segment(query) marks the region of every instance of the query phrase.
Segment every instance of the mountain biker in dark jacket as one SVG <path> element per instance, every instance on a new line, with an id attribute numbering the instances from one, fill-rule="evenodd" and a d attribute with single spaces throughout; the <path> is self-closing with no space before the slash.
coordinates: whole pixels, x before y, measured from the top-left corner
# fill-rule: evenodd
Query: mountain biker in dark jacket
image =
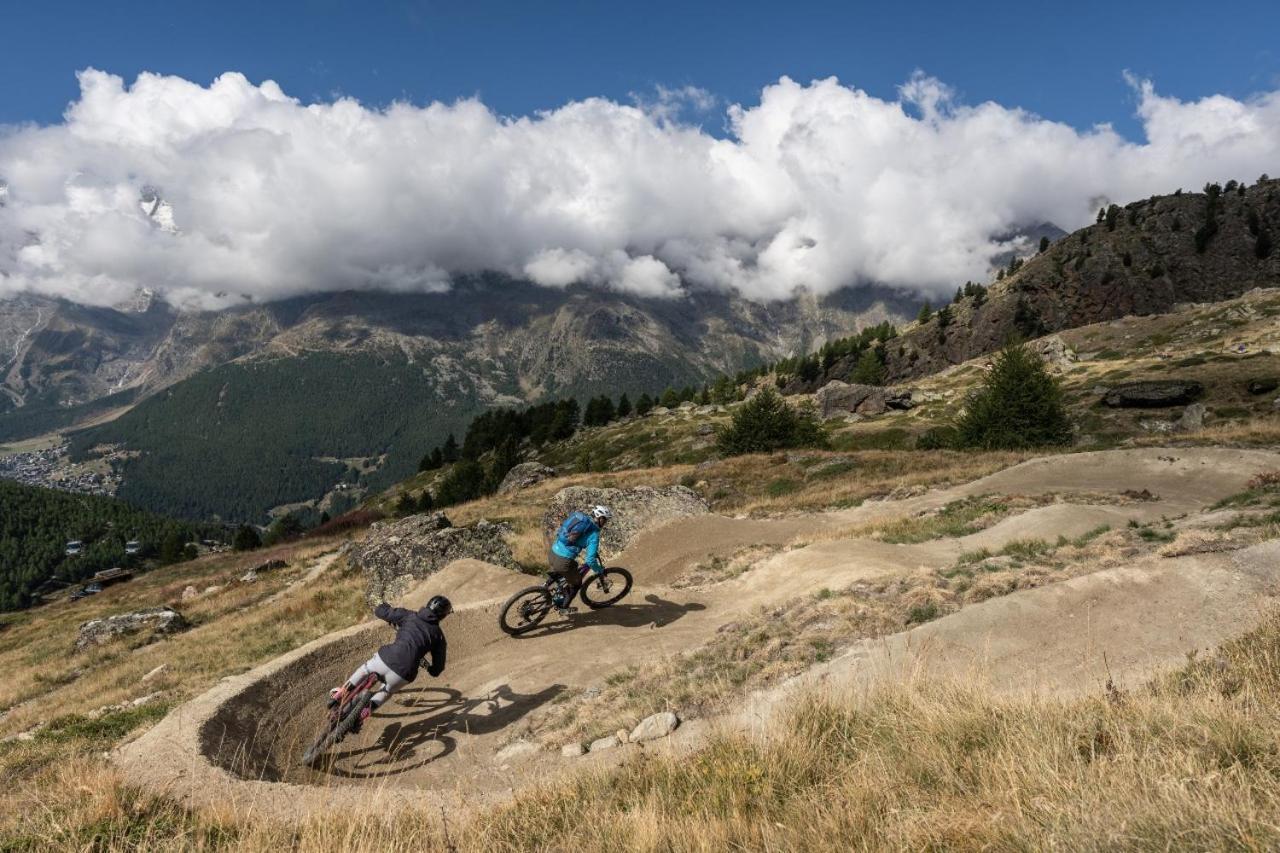
<path id="1" fill-rule="evenodd" d="M 612 512 L 608 507 L 597 505 L 589 513 L 573 512 L 559 527 L 548 557 L 550 576 L 562 578 L 569 587 L 563 601 L 554 601 L 557 608 L 563 612 L 572 612 L 570 604 L 580 589 L 582 578 L 576 559 L 585 550 L 585 564 L 597 574 L 604 571 L 598 552 L 601 530 L 612 519 Z"/>
<path id="2" fill-rule="evenodd" d="M 348 678 L 344 687 L 335 688 L 330 691 L 330 706 L 334 705 L 372 672 L 382 677 L 383 688 L 374 695 L 370 703 L 364 710 L 352 731 L 358 731 L 366 718 L 386 701 L 389 696 L 416 679 L 423 657 L 430 653 L 431 659 L 426 671 L 435 678 L 441 675 L 445 667 L 447 643 L 439 624 L 452 610 L 451 602 L 443 596 L 438 595 L 431 598 L 424 607 L 417 611 L 391 606 L 384 602 L 375 606 L 374 615 L 396 627 L 397 631 L 394 641 L 383 646 Z"/>

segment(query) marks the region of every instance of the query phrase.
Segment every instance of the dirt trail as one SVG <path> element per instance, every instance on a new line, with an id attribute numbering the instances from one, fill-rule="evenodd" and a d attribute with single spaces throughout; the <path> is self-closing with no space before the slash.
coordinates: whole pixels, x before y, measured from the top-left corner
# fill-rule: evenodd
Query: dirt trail
<path id="1" fill-rule="evenodd" d="M 294 763 L 322 710 L 324 693 L 392 635 L 387 625 L 372 622 L 329 636 L 218 686 L 177 710 L 117 756 L 129 778 L 204 803 L 227 803 L 287 816 L 364 801 L 373 790 L 380 799 L 430 797 L 444 805 L 464 796 L 472 805 L 576 764 L 555 754 L 508 749 L 512 725 L 534 710 L 582 692 L 618 669 L 700 646 L 727 622 L 796 594 L 951 564 L 961 552 L 1027 538 L 1073 537 L 1103 524 L 1117 526 L 1204 510 L 1262 470 L 1280 469 L 1280 454 L 1220 449 L 1147 449 L 1070 455 L 1033 460 L 974 482 L 903 501 L 871 503 L 849 510 L 774 521 L 701 516 L 642 533 L 614 562 L 632 569 L 637 587 L 621 606 L 554 621 L 520 640 L 504 636 L 495 624 L 500 603 L 533 579 L 473 561 L 456 562 L 405 596 L 414 607 L 430 593 L 445 592 L 460 608 L 446 624 L 450 663 L 444 679 L 421 678 L 369 721 L 363 733 L 342 743 L 328 772 L 304 771 Z M 951 673 L 980 669 L 994 684 L 1066 691 L 1093 687 L 1102 650 L 1115 673 L 1133 680 L 1246 627 L 1257 602 L 1269 595 L 1277 572 L 1276 548 L 1146 563 L 987 601 L 901 635 L 859 644 L 785 688 L 755 697 L 746 719 L 756 719 L 786 690 L 824 680 L 849 686 L 873 677 L 932 667 Z M 968 494 L 1100 493 L 1146 488 L 1160 497 L 1157 501 L 1107 505 L 1061 502 L 1024 512 L 971 536 L 903 546 L 865 539 L 837 539 L 779 552 L 737 577 L 704 587 L 677 590 L 670 584 L 696 563 L 756 545 L 776 545 L 939 506 Z"/>

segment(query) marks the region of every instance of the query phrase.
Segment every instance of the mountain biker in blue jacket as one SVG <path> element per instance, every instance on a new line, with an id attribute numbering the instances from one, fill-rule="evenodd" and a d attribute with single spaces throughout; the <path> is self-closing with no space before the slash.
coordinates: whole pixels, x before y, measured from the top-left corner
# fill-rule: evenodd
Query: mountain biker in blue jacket
<path id="1" fill-rule="evenodd" d="M 597 575 L 605 570 L 599 558 L 599 544 L 601 529 L 612 519 L 612 513 L 608 507 L 597 505 L 591 509 L 589 514 L 579 511 L 572 513 L 559 527 L 548 558 L 550 576 L 564 579 L 569 589 L 563 600 L 556 600 L 555 604 L 562 613 L 573 612 L 571 605 L 581 586 L 582 575 L 575 560 L 585 551 L 584 563 Z"/>

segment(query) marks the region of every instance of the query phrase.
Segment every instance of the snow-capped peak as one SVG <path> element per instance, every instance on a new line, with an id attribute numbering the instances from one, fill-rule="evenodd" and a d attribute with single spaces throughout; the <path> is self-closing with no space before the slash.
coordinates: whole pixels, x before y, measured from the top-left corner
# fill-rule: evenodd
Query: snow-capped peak
<path id="1" fill-rule="evenodd" d="M 178 228 L 175 220 L 172 206 L 161 195 L 158 189 L 149 185 L 143 187 L 140 193 L 139 202 L 140 209 L 159 229 L 167 233 L 174 234 L 178 233 Z"/>

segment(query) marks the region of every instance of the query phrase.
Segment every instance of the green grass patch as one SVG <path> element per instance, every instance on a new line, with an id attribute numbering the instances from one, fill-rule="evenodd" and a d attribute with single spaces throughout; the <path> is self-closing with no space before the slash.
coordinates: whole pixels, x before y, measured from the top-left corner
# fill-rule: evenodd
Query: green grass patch
<path id="1" fill-rule="evenodd" d="M 945 537 L 959 537 L 975 533 L 1002 517 L 1008 510 L 1007 503 L 988 497 L 970 497 L 949 503 L 934 514 L 903 519 L 880 528 L 882 541 L 898 544 L 913 544 Z"/>
<path id="2" fill-rule="evenodd" d="M 795 492 L 801 487 L 801 483 L 795 479 L 782 477 L 771 480 L 765 487 L 765 494 L 769 497 L 780 497 Z"/>
<path id="3" fill-rule="evenodd" d="M 137 707 L 108 713 L 94 719 L 81 715 L 69 715 L 57 718 L 37 734 L 37 740 L 48 742 L 64 742 L 76 740 L 88 740 L 116 742 L 142 724 L 157 721 L 165 716 L 169 709 L 165 703 L 150 703 Z"/>

